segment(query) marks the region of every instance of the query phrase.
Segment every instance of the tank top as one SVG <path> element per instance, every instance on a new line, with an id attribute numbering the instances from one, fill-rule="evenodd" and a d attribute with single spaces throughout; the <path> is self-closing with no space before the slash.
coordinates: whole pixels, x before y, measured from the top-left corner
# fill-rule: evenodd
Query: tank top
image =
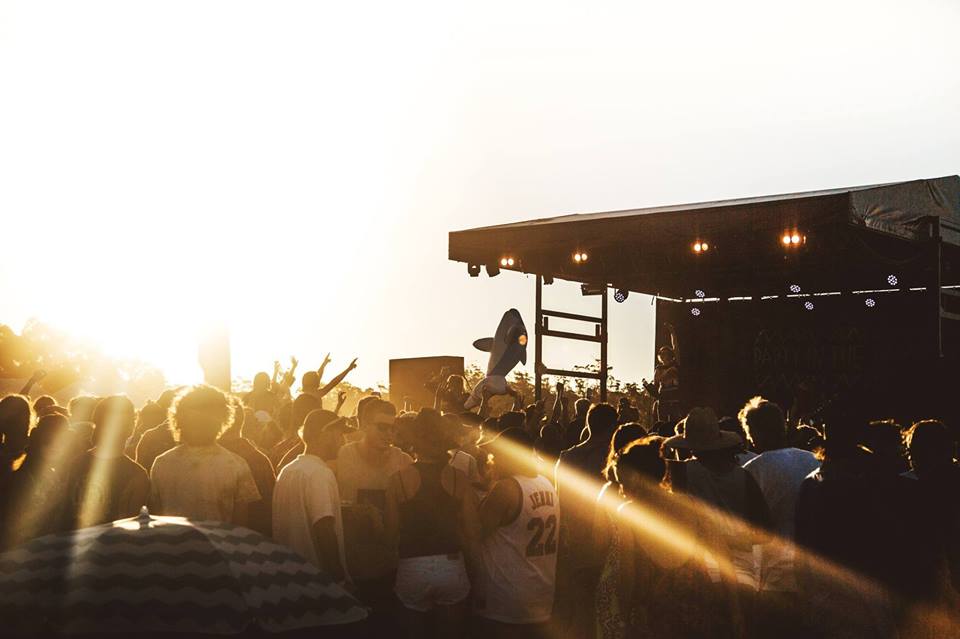
<path id="1" fill-rule="evenodd" d="M 501 527 L 483 541 L 481 550 L 486 590 L 485 603 L 476 611 L 480 616 L 505 623 L 541 623 L 550 620 L 553 605 L 556 571 L 559 513 L 557 495 L 551 482 L 541 474 L 534 478 L 513 475 L 522 492 L 522 508 L 513 523 Z"/>
<path id="2" fill-rule="evenodd" d="M 415 495 L 399 505 L 399 517 L 400 521 L 398 547 L 398 557 L 403 558 L 420 557 L 460 553 L 461 545 L 458 533 L 459 502 L 443 488 L 441 476 L 448 463 L 437 463 L 415 462 L 414 467 L 420 476 L 420 485 Z M 408 494 L 400 474 L 401 487 L 405 496 Z"/>

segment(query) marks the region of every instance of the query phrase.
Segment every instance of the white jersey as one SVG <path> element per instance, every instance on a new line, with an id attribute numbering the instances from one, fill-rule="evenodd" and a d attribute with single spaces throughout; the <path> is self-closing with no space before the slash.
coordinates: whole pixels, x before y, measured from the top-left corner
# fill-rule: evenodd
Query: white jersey
<path id="1" fill-rule="evenodd" d="M 522 492 L 522 506 L 516 519 L 508 525 L 499 528 L 483 542 L 481 549 L 485 581 L 485 604 L 477 610 L 478 615 L 497 621 L 516 624 L 545 622 L 550 619 L 553 605 L 556 569 L 559 509 L 556 492 L 551 481 L 542 475 L 532 478 L 513 475 L 513 479 L 518 483 Z"/>

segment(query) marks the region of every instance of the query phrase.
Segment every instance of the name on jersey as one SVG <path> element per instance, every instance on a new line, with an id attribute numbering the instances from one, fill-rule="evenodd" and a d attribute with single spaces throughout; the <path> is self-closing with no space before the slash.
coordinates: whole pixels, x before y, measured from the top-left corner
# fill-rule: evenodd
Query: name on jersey
<path id="1" fill-rule="evenodd" d="M 550 491 L 536 491 L 529 494 L 532 510 L 535 510 L 542 506 L 554 506 L 554 493 Z"/>

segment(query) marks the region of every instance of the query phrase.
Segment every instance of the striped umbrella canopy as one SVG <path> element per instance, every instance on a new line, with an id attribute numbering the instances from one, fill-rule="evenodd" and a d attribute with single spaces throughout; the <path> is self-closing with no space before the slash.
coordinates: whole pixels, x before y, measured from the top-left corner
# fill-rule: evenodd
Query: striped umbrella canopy
<path id="1" fill-rule="evenodd" d="M 326 575 L 291 550 L 251 530 L 215 522 L 194 522 L 183 518 L 150 516 L 145 507 L 137 517 L 66 533 L 41 537 L 0 555 L 0 617 L 7 631 L 18 632 L 115 633 L 153 633 L 234 634 L 257 629 L 273 633 L 357 622 L 367 617 L 367 609 Z"/>

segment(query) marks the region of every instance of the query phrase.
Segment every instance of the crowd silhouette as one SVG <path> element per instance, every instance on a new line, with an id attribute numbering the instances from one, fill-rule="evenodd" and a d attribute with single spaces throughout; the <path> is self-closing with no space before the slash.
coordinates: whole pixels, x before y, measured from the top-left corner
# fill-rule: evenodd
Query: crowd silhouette
<path id="1" fill-rule="evenodd" d="M 324 383 L 328 358 L 295 381 L 297 363 L 256 374 L 251 391 L 239 396 L 204 385 L 170 389 L 137 408 L 125 395 L 73 397 L 64 407 L 48 396 L 30 397 L 31 385 L 0 400 L 0 505 L 3 551 L 42 536 L 134 517 L 146 505 L 151 513 L 248 527 L 290 548 L 337 580 L 372 612 L 357 633 L 374 636 L 613 638 L 642 637 L 936 637 L 960 634 L 960 474 L 957 427 L 930 419 L 907 425 L 875 420 L 868 407 L 837 400 L 810 425 L 787 418 L 778 405 L 758 397 L 747 401 L 738 415 L 719 417 L 709 408 L 691 407 L 681 419 L 642 425 L 638 408 L 628 397 L 613 405 L 575 396 L 558 383 L 552 408 L 514 396 L 512 410 L 497 412 L 486 396 L 477 413 L 463 409 L 468 393 L 463 376 L 442 374 L 434 406 L 412 411 L 369 393 L 350 415 L 342 415 L 344 394 L 333 394 L 357 362 Z"/>

